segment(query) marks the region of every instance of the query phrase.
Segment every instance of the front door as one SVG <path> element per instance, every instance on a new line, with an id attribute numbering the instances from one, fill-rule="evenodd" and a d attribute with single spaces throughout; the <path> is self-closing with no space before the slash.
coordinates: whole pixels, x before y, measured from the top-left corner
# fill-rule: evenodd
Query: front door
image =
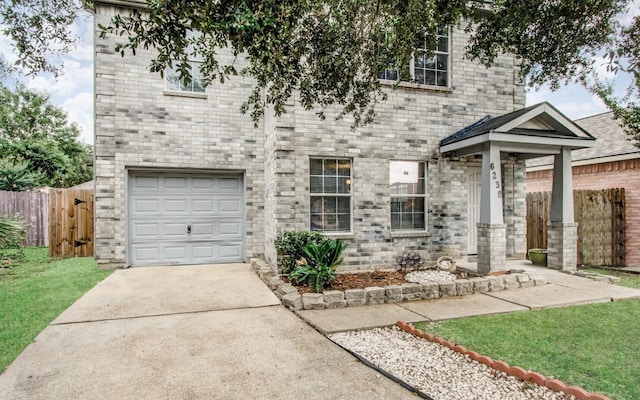
<path id="1" fill-rule="evenodd" d="M 481 192 L 482 172 L 481 167 L 469 167 L 467 171 L 467 182 L 468 204 L 468 254 L 473 255 L 477 254 L 477 225 L 479 221 L 480 215 Z"/>

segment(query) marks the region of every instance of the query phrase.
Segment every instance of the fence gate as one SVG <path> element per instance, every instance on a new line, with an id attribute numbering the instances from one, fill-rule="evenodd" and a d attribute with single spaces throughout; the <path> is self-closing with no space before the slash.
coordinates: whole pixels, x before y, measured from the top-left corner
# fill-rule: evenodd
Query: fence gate
<path id="1" fill-rule="evenodd" d="M 49 256 L 54 257 L 82 257 L 94 255 L 94 228 L 93 223 L 94 201 L 93 189 L 53 189 L 49 194 Z"/>
<path id="2" fill-rule="evenodd" d="M 575 219 L 578 224 L 578 264 L 584 264 L 602 266 L 625 266 L 625 193 L 624 188 L 614 188 L 601 190 L 574 190 L 574 209 Z M 547 248 L 547 224 L 550 219 L 551 197 L 551 192 L 527 193 L 527 248 Z"/>

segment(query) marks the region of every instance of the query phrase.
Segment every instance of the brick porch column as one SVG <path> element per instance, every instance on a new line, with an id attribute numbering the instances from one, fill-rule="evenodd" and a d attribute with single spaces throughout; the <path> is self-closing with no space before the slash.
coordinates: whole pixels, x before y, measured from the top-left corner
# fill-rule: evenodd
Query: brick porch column
<path id="1" fill-rule="evenodd" d="M 503 193 L 500 158 L 500 147 L 496 144 L 489 142 L 485 146 L 482 156 L 482 177 L 480 220 L 477 226 L 478 248 L 478 273 L 483 274 L 506 269 L 506 228 L 503 215 Z"/>
<path id="2" fill-rule="evenodd" d="M 565 271 L 575 271 L 577 268 L 577 223 L 561 222 L 556 222 L 550 221 L 548 224 L 548 238 L 547 267 Z"/>
<path id="3" fill-rule="evenodd" d="M 547 267 L 567 271 L 573 271 L 577 269 L 577 224 L 574 219 L 573 196 L 571 154 L 571 150 L 563 147 L 560 154 L 555 155 L 551 208 L 551 217 L 548 226 L 547 255 Z"/>
<path id="4" fill-rule="evenodd" d="M 495 224 L 477 223 L 478 240 L 477 265 L 478 273 L 484 275 L 496 271 L 501 271 L 506 269 L 506 224 Z"/>

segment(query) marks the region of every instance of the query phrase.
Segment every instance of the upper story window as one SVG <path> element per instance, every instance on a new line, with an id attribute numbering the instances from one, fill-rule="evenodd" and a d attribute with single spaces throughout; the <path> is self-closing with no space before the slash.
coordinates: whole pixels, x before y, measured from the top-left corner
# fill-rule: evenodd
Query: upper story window
<path id="1" fill-rule="evenodd" d="M 352 180 L 351 173 L 351 160 L 347 159 L 323 158 L 311 158 L 310 163 L 310 229 L 314 231 L 333 232 L 351 232 L 351 184 Z"/>
<path id="2" fill-rule="evenodd" d="M 426 224 L 426 164 L 423 162 L 407 161 L 390 161 L 390 168 L 391 217 L 391 230 L 425 230 Z"/>
<path id="3" fill-rule="evenodd" d="M 198 93 L 205 93 L 205 87 L 203 77 L 200 71 L 201 62 L 195 61 L 189 61 L 191 77 L 191 82 L 186 83 L 180 79 L 178 69 L 175 63 L 172 68 L 168 68 L 165 72 L 165 90 L 175 92 Z"/>
<path id="4" fill-rule="evenodd" d="M 450 83 L 450 47 L 449 34 L 447 29 L 438 30 L 437 37 L 438 43 L 433 56 L 427 56 L 428 51 L 426 43 L 426 39 L 424 35 L 418 38 L 423 44 L 421 47 L 416 48 L 411 60 L 410 64 L 402 69 L 396 68 L 390 68 L 384 71 L 380 75 L 380 79 L 392 80 L 397 81 L 400 74 L 401 81 L 435 86 L 448 87 Z"/>

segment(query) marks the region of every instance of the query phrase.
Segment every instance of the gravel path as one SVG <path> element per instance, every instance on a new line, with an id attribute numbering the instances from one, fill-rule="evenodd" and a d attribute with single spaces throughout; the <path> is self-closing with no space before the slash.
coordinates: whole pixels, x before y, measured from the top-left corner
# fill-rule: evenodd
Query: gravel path
<path id="1" fill-rule="evenodd" d="M 523 382 L 514 377 L 497 371 L 445 347 L 416 337 L 395 326 L 388 328 L 347 332 L 328 335 L 330 339 L 357 354 L 436 400 L 517 400 L 522 399 L 567 400 L 575 400 L 574 396 L 552 391 L 548 388 Z"/>

